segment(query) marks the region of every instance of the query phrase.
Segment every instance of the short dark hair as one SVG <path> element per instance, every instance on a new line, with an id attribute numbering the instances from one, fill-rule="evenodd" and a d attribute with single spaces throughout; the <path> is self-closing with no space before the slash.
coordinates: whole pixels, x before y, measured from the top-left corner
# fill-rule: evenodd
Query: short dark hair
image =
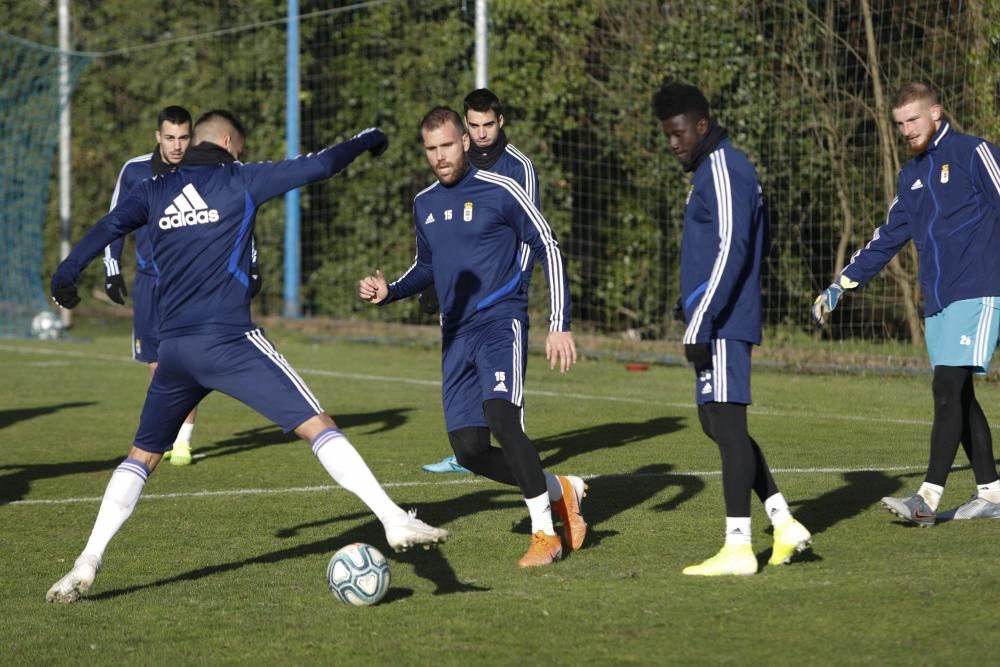
<path id="1" fill-rule="evenodd" d="M 422 119 L 419 126 L 419 131 L 422 135 L 423 130 L 434 130 L 449 122 L 453 123 L 464 135 L 465 128 L 461 118 L 455 110 L 449 107 L 439 106 L 430 110 Z"/>
<path id="2" fill-rule="evenodd" d="M 661 87 L 653 96 L 652 104 L 655 115 L 661 121 L 683 114 L 690 114 L 698 120 L 709 118 L 710 112 L 709 103 L 701 91 L 696 86 L 675 82 L 664 82 Z"/>
<path id="3" fill-rule="evenodd" d="M 223 109 L 212 109 L 201 114 L 194 125 L 194 129 L 207 122 L 219 119 L 223 119 L 232 125 L 233 128 L 245 139 L 247 135 L 246 130 L 244 126 L 231 111 Z"/>
<path id="4" fill-rule="evenodd" d="M 931 86 L 923 82 L 917 81 L 908 81 L 900 86 L 893 99 L 893 109 L 898 109 L 913 102 L 920 101 L 924 101 L 931 105 L 939 104 L 937 94 Z"/>
<path id="5" fill-rule="evenodd" d="M 471 109 L 478 112 L 483 113 L 493 110 L 498 118 L 503 114 L 503 109 L 500 101 L 496 94 L 486 88 L 481 88 L 471 91 L 464 99 L 464 113 L 467 113 Z"/>
<path id="6" fill-rule="evenodd" d="M 157 119 L 157 128 L 161 128 L 164 122 L 170 122 L 178 126 L 186 124 L 191 126 L 192 122 L 192 118 L 190 112 L 186 109 L 180 106 L 175 105 L 171 105 L 162 109 L 159 113 Z"/>

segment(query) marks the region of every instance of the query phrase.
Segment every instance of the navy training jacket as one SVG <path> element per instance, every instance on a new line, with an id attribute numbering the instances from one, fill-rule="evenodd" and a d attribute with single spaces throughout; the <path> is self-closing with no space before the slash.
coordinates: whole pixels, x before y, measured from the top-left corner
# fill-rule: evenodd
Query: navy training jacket
<path id="1" fill-rule="evenodd" d="M 83 268 L 113 240 L 145 226 L 149 236 L 152 264 L 157 272 L 161 339 L 193 334 L 242 333 L 254 327 L 250 317 L 250 290 L 248 272 L 251 265 L 251 240 L 256 209 L 269 200 L 295 188 L 335 175 L 362 153 L 385 142 L 385 134 L 371 128 L 349 140 L 316 153 L 274 163 L 265 162 L 246 164 L 231 160 L 217 164 L 181 165 L 172 173 L 148 179 L 137 185 L 113 210 L 88 231 L 53 275 L 52 284 L 75 284 Z M 223 155 L 223 150 L 208 143 L 188 150 L 194 153 L 206 145 Z"/>
<path id="2" fill-rule="evenodd" d="M 761 267 L 770 247 L 767 214 L 760 184 L 754 167 L 743 153 L 732 147 L 728 139 L 723 139 L 694 171 L 685 211 L 681 253 L 681 290 L 683 307 L 688 324 L 683 340 L 684 344 L 705 343 L 715 339 L 739 340 L 757 344 L 761 342 Z"/>
<path id="3" fill-rule="evenodd" d="M 841 273 L 861 287 L 877 274 L 910 239 L 915 243 L 919 258 L 919 282 L 923 293 L 925 317 L 933 316 L 955 301 L 988 296 L 1000 296 L 1000 156 L 996 146 L 978 137 L 957 133 L 946 120 L 940 126 L 925 151 L 905 164 L 899 174 L 896 194 L 883 225 L 877 228 L 870 242 L 856 253 Z"/>
<path id="4" fill-rule="evenodd" d="M 382 304 L 417 294 L 433 283 L 440 301 L 442 334 L 447 337 L 457 335 L 484 322 L 504 317 L 518 318 L 527 323 L 527 292 L 519 287 L 523 278 L 521 244 L 527 244 L 542 262 L 550 292 L 549 331 L 569 331 L 571 306 L 568 281 L 558 243 L 548 223 L 519 184 L 512 179 L 490 171 L 481 170 L 471 166 L 457 183 L 449 186 L 436 182 L 415 196 L 413 209 L 417 251 L 414 264 L 389 287 L 389 295 Z"/>

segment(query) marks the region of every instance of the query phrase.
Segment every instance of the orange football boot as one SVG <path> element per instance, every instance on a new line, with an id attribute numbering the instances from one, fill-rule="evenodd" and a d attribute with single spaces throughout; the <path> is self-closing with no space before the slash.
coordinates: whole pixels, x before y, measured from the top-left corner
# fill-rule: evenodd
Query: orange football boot
<path id="1" fill-rule="evenodd" d="M 587 532 L 587 524 L 581 514 L 582 498 L 586 496 L 586 490 L 589 488 L 580 477 L 557 475 L 563 493 L 562 498 L 553 504 L 553 508 L 562 520 L 565 540 L 571 551 L 575 551 L 581 548 Z"/>
<path id="2" fill-rule="evenodd" d="M 518 562 L 518 566 L 522 568 L 542 566 L 550 564 L 562 558 L 562 544 L 558 535 L 549 535 L 540 530 L 532 535 L 531 545 L 526 553 Z"/>

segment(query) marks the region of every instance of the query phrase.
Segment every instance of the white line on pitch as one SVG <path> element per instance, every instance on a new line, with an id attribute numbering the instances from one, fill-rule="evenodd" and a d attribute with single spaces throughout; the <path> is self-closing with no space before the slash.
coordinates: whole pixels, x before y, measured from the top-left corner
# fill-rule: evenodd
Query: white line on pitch
<path id="1" fill-rule="evenodd" d="M 929 420 L 892 418 L 884 417 L 816 412 L 795 412 L 756 407 L 751 406 L 749 410 L 751 415 L 786 418 L 802 418 L 814 421 L 834 421 L 867 422 L 901 425 L 929 426 L 933 423 Z M 696 407 L 694 403 L 661 401 L 649 399 L 604 395 L 595 395 L 567 392 L 557 392 L 526 389 L 525 393 L 529 395 L 592 401 L 625 403 L 692 410 Z M 353 380 L 440 387 L 440 381 L 422 379 L 333 371 L 324 369 L 298 368 L 298 372 L 303 375 L 312 375 Z M 0 351 L 91 359 L 135 363 L 131 358 L 118 355 L 96 354 L 67 350 L 55 350 L 22 346 L 0 345 Z M 1000 426 L 991 424 L 995 429 Z"/>
<path id="2" fill-rule="evenodd" d="M 180 492 L 142 495 L 143 501 L 185 498 L 259 496 L 337 491 L 345 491 L 338 485 L 318 485 L 316 486 L 277 488 L 269 489 L 255 488 L 212 491 Z M 917 466 L 899 466 L 844 468 L 827 467 L 813 468 L 774 468 L 771 472 L 779 474 L 842 474 L 868 472 L 901 472 L 926 470 L 926 466 Z M 721 477 L 721 470 L 710 471 L 627 473 L 596 474 L 582 475 L 585 479 L 686 477 Z M 381 484 L 386 489 L 414 487 L 471 485 L 486 483 L 484 479 L 476 477 L 466 477 L 458 480 L 446 480 L 419 482 L 393 482 Z M 13 501 L 7 506 L 83 504 L 101 502 L 101 496 L 59 499 L 37 499 Z"/>

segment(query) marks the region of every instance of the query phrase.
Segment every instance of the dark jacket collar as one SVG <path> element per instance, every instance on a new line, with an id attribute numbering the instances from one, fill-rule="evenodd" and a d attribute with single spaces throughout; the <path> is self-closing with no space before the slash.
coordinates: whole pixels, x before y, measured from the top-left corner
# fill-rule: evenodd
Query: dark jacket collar
<path id="1" fill-rule="evenodd" d="M 727 136 L 727 130 L 713 119 L 710 123 L 708 131 L 704 137 L 698 142 L 693 150 L 690 161 L 683 164 L 684 172 L 691 172 L 695 171 L 709 154 L 715 150 L 718 146 Z"/>
<path id="2" fill-rule="evenodd" d="M 948 136 L 954 134 L 953 130 L 950 128 L 950 124 L 946 120 L 942 120 L 941 124 L 937 131 L 927 146 L 924 152 L 931 152 L 938 148 L 942 141 Z"/>
<path id="3" fill-rule="evenodd" d="M 206 141 L 188 149 L 180 164 L 184 166 L 211 165 L 234 163 L 236 161 L 234 157 L 222 147 L 210 142 Z"/>
<path id="4" fill-rule="evenodd" d="M 174 170 L 175 166 L 168 163 L 163 160 L 159 144 L 157 144 L 152 153 L 150 161 L 150 165 L 153 176 L 159 176 L 167 174 Z"/>
<path id="5" fill-rule="evenodd" d="M 480 148 L 472 144 L 468 152 L 469 159 L 472 164 L 478 168 L 488 170 L 492 168 L 504 153 L 505 149 L 509 142 L 502 128 L 498 132 L 497 140 L 490 146 L 486 148 Z"/>

